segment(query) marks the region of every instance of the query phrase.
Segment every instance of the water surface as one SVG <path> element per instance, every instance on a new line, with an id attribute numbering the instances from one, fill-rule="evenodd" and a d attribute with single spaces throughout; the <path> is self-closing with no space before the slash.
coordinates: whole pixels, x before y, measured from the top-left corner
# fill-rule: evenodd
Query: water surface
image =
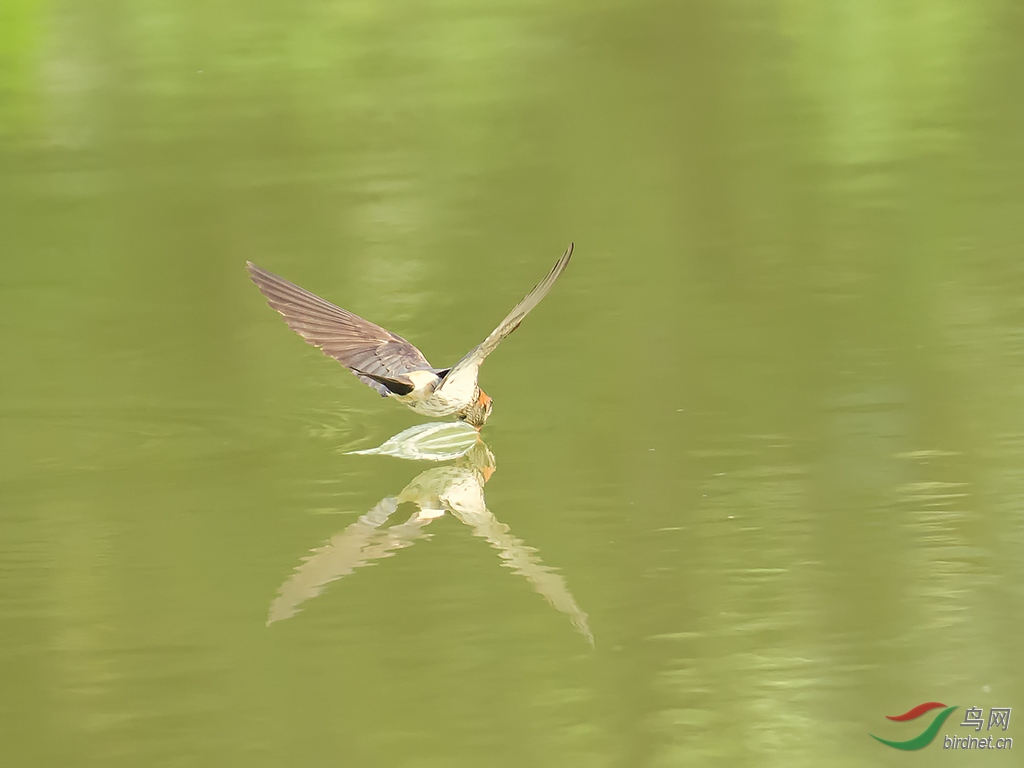
<path id="1" fill-rule="evenodd" d="M 968 707 L 1024 707 L 1019 638 L 1024 631 L 1024 201 L 1019 13 L 1015 3 L 542 3 L 268 2 L 43 4 L 8 0 L 0 22 L 0 345 L 0 735 L 12 766 L 485 766 L 898 766 L 913 758 L 871 740 L 917 735 L 884 719 L 931 699 L 960 707 L 941 734 L 966 735 L 959 714 Z M 411 339 L 439 366 L 457 361 L 546 271 L 571 240 L 577 253 L 553 292 L 482 369 L 496 409 L 482 436 L 497 468 L 486 478 L 470 465 L 348 453 L 374 447 L 421 420 L 372 392 L 290 332 L 245 277 L 249 259 Z M 418 476 L 461 478 L 477 528 L 438 501 L 420 518 Z M 922 758 L 935 765 L 1013 764 L 1012 753 L 952 754 L 935 742 Z M 395 506 L 364 549 L 359 520 Z M 338 540 L 356 545 L 340 562 L 329 555 Z"/>

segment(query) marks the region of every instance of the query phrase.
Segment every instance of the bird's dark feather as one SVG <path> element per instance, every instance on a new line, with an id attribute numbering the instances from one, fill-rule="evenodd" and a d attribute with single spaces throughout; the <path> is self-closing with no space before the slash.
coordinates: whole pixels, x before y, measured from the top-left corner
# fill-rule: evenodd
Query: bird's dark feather
<path id="1" fill-rule="evenodd" d="M 388 392 L 398 395 L 407 395 L 413 391 L 415 387 L 407 377 L 395 378 L 374 374 L 361 370 L 355 370 L 354 373 L 361 378 L 365 377 L 370 379 L 386 388 Z"/>

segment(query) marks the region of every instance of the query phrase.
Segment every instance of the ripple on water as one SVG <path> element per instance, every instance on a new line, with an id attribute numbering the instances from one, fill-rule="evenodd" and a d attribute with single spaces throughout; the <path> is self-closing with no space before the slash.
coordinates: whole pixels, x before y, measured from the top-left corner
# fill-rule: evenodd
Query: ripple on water
<path id="1" fill-rule="evenodd" d="M 186 406 L 88 407 L 25 407 L 0 410 L 0 427 L 18 451 L 1 470 L 8 480 L 19 480 L 43 471 L 47 474 L 108 469 L 157 462 L 163 465 L 203 464 L 240 454 L 274 450 L 301 437 L 312 437 L 332 442 L 332 449 L 347 450 L 366 441 L 368 419 L 353 411 L 263 410 L 256 419 L 250 411 L 225 409 L 222 404 Z"/>

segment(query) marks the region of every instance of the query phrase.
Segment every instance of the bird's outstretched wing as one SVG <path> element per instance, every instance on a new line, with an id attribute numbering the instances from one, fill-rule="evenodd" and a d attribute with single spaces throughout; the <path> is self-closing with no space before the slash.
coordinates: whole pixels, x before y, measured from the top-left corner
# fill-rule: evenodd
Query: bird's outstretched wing
<path id="1" fill-rule="evenodd" d="M 430 368 L 430 364 L 419 350 L 404 338 L 337 306 L 282 278 L 259 267 L 251 262 L 246 262 L 250 277 L 264 295 L 271 307 L 280 313 L 289 327 L 311 344 L 353 371 L 359 379 L 386 397 L 390 391 L 380 383 L 360 373 L 364 372 L 384 377 L 398 377 L 410 371 Z"/>
<path id="2" fill-rule="evenodd" d="M 460 378 L 457 374 L 478 367 L 489 354 L 499 345 L 501 341 L 516 329 L 527 315 L 535 308 L 548 293 L 557 279 L 566 268 L 572 255 L 574 245 L 570 244 L 568 248 L 550 271 L 512 310 L 502 321 L 495 330 L 490 333 L 485 340 L 475 347 L 460 360 L 446 376 L 446 382 L 450 381 L 454 382 Z"/>

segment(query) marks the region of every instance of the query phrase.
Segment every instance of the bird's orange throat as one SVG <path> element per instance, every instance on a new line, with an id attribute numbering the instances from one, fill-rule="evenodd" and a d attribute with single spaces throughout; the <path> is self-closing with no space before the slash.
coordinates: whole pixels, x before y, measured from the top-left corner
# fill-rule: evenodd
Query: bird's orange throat
<path id="1" fill-rule="evenodd" d="M 490 415 L 492 408 L 493 399 L 482 390 L 480 390 L 476 403 L 478 409 L 482 415 L 481 424 L 476 428 L 479 430 Z"/>
<path id="2" fill-rule="evenodd" d="M 476 399 L 470 402 L 460 416 L 460 418 L 479 430 L 487 420 L 491 412 L 492 404 L 492 399 L 483 391 L 478 389 Z"/>

